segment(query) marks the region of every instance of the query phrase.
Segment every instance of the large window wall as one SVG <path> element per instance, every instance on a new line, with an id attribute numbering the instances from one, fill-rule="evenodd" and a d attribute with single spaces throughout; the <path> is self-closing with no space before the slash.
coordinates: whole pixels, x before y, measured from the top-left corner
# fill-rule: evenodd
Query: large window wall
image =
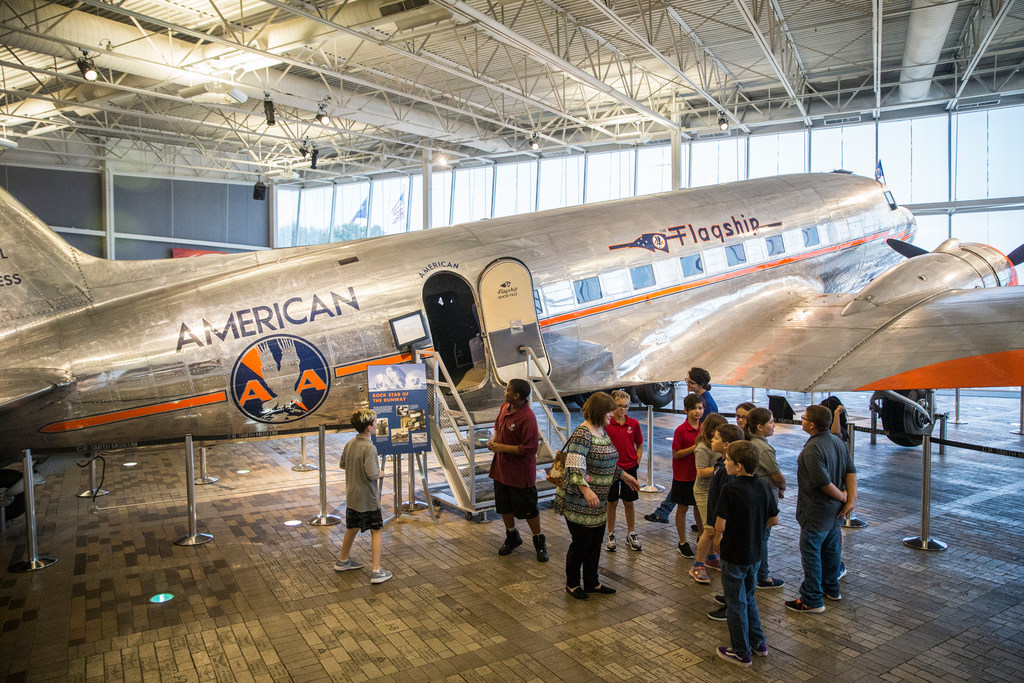
<path id="1" fill-rule="evenodd" d="M 917 244 L 930 250 L 949 237 L 986 242 L 1007 253 L 1024 241 L 1023 211 L 988 211 L 984 203 L 1024 196 L 1024 106 L 902 120 L 817 126 L 806 130 L 687 141 L 681 148 L 682 187 L 694 187 L 781 174 L 842 169 L 871 178 L 880 160 L 886 180 L 898 202 L 920 208 Z M 671 146 L 659 144 L 631 147 L 611 152 L 569 155 L 434 172 L 431 176 L 431 221 L 436 227 L 671 190 Z M 276 246 L 311 244 L 422 229 L 423 176 L 414 175 L 297 191 L 277 190 Z"/>

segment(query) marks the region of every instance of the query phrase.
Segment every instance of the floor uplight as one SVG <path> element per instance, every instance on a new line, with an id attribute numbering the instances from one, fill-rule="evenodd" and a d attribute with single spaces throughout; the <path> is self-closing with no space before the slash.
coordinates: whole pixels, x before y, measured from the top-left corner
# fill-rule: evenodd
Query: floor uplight
<path id="1" fill-rule="evenodd" d="M 174 595 L 169 593 L 160 593 L 153 596 L 149 599 L 149 602 L 154 603 L 163 603 L 168 602 L 174 598 Z"/>

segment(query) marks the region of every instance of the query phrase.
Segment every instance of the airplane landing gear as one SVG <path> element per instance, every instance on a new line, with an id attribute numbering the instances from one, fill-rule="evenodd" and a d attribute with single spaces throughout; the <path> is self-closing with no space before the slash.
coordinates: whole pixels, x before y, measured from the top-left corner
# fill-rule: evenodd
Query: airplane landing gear
<path id="1" fill-rule="evenodd" d="M 903 390 L 895 392 L 877 392 L 872 398 L 873 409 L 877 409 L 888 438 L 898 446 L 913 447 L 922 445 L 922 435 L 928 431 L 930 424 L 929 416 L 931 411 L 928 402 L 928 392 L 924 390 Z M 909 401 L 902 401 L 895 398 L 878 397 L 878 393 L 897 394 L 904 397 Z M 876 405 L 876 396 L 879 400 Z"/>
<path id="2" fill-rule="evenodd" d="M 642 385 L 636 387 L 636 394 L 638 398 L 642 403 L 653 406 L 657 408 L 663 408 L 671 403 L 675 389 L 674 383 L 670 382 L 661 382 Z"/>

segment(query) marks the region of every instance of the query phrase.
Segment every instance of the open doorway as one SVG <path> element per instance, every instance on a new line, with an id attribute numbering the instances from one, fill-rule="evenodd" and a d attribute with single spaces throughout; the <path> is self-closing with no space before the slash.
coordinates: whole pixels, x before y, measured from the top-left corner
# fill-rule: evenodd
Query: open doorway
<path id="1" fill-rule="evenodd" d="M 423 285 L 423 302 L 434 348 L 447 368 L 454 384 L 460 391 L 476 389 L 483 385 L 487 378 L 487 365 L 483 339 L 476 309 L 475 299 L 470 285 L 460 276 L 445 271 L 430 276 Z"/>

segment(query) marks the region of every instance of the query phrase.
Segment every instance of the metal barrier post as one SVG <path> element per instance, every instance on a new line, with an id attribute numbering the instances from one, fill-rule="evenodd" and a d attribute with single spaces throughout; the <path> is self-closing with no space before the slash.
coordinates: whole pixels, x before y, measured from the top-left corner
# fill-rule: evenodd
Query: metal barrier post
<path id="1" fill-rule="evenodd" d="M 945 440 L 947 435 L 946 428 L 948 418 L 948 414 L 941 414 L 936 416 L 940 421 L 940 432 L 939 455 L 942 456 L 945 454 Z"/>
<path id="2" fill-rule="evenodd" d="M 106 495 L 110 493 L 108 490 L 100 489 L 98 487 L 98 483 L 96 467 L 96 458 L 94 454 L 90 463 L 90 488 L 76 495 L 80 498 L 92 498 Z"/>
<path id="3" fill-rule="evenodd" d="M 320 424 L 318 432 L 319 483 L 319 498 L 320 510 L 318 515 L 308 520 L 308 524 L 319 526 L 329 526 L 341 523 L 341 518 L 335 515 L 331 515 L 327 513 L 327 493 L 326 470 L 326 425 Z"/>
<path id="4" fill-rule="evenodd" d="M 200 447 L 200 476 L 194 481 L 198 485 L 204 485 L 217 482 L 220 478 L 208 476 L 207 471 L 207 447 Z"/>
<path id="5" fill-rule="evenodd" d="M 408 501 L 402 507 L 403 512 L 416 512 L 427 508 L 427 503 L 416 499 L 415 490 L 415 476 L 417 459 L 415 453 L 410 452 L 408 461 L 409 465 L 408 473 L 409 485 L 409 496 Z"/>
<path id="6" fill-rule="evenodd" d="M 1019 427 L 1017 431 L 1012 433 L 1019 435 L 1024 435 L 1024 385 L 1020 389 L 1020 397 L 1019 420 Z"/>
<path id="7" fill-rule="evenodd" d="M 875 445 L 877 440 L 877 412 L 872 408 L 870 415 L 871 418 L 870 423 L 871 429 L 870 433 L 869 442 L 871 445 Z"/>
<path id="8" fill-rule="evenodd" d="M 960 389 L 956 387 L 955 391 L 954 410 L 954 419 L 952 424 L 965 424 L 960 419 Z"/>
<path id="9" fill-rule="evenodd" d="M 846 514 L 842 522 L 842 527 L 852 529 L 863 528 L 867 526 L 867 522 L 853 516 L 852 510 Z M 849 421 L 847 425 L 848 437 L 847 446 L 851 462 L 854 462 L 855 447 L 855 433 L 856 435 L 855 424 Z"/>
<path id="10" fill-rule="evenodd" d="M 26 509 L 25 510 L 28 560 L 16 562 L 9 565 L 9 571 L 15 573 L 23 573 L 48 567 L 57 562 L 57 558 L 48 556 L 38 557 L 34 489 L 35 485 L 31 452 L 26 449 L 23 453 L 23 460 Z"/>
<path id="11" fill-rule="evenodd" d="M 204 544 L 214 539 L 211 534 L 197 533 L 197 520 L 195 496 L 194 452 L 192 435 L 188 434 L 185 438 L 186 484 L 188 519 L 188 534 L 174 540 L 173 544 L 181 546 L 192 546 Z"/>
<path id="12" fill-rule="evenodd" d="M 653 492 L 660 492 L 664 490 L 664 486 L 655 484 L 653 478 L 653 406 L 648 405 L 647 408 L 647 428 L 648 432 L 647 445 L 647 459 L 648 463 L 647 472 L 647 484 L 641 487 L 639 491 L 648 493 Z"/>
<path id="13" fill-rule="evenodd" d="M 751 402 L 753 403 L 757 402 L 755 400 L 755 393 L 756 389 L 753 387 L 751 387 Z"/>
<path id="14" fill-rule="evenodd" d="M 903 538 L 903 544 L 914 549 L 932 551 L 941 551 L 947 549 L 947 544 L 943 542 L 930 537 L 930 489 L 931 467 L 931 438 L 929 434 L 924 434 L 922 443 L 923 455 L 922 498 L 922 513 L 921 532 L 920 536 Z"/>
<path id="15" fill-rule="evenodd" d="M 301 464 L 293 466 L 291 469 L 296 472 L 304 472 L 316 470 L 318 466 L 307 463 L 306 450 L 306 436 L 304 435 L 300 437 Z"/>

